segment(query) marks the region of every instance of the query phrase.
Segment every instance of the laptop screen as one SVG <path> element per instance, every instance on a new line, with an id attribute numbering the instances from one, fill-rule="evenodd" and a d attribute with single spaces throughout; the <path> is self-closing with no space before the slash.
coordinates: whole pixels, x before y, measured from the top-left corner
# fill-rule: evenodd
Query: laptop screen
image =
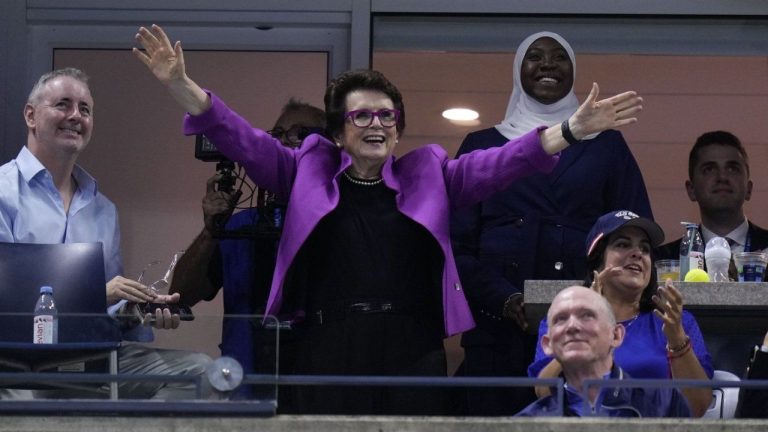
<path id="1" fill-rule="evenodd" d="M 120 340 L 120 333 L 114 321 L 106 315 L 106 301 L 104 261 L 101 243 L 38 244 L 10 243 L 0 243 L 0 342 L 32 342 L 32 313 L 39 296 L 40 287 L 45 285 L 52 286 L 54 299 L 59 315 L 58 333 L 60 342 L 104 342 Z M 68 314 L 95 314 L 92 316 L 68 316 Z M 3 315 L 9 313 L 29 314 L 21 316 Z"/>

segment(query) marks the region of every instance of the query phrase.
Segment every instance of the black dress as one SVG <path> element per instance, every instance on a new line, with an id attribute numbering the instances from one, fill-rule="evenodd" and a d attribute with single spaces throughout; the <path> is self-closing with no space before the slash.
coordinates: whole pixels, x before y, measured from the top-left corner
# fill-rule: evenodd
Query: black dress
<path id="1" fill-rule="evenodd" d="M 335 375 L 401 375 L 446 376 L 446 362 L 443 344 L 442 279 L 443 257 L 437 242 L 425 228 L 397 211 L 395 193 L 381 182 L 373 184 L 355 184 L 342 176 L 340 183 L 340 202 L 336 208 L 321 220 L 299 252 L 286 285 L 286 301 L 302 303 L 307 314 L 299 347 L 295 372 L 299 374 Z M 321 387 L 297 387 L 297 401 L 300 413 L 366 414 L 443 414 L 443 388 L 373 387 Z"/>

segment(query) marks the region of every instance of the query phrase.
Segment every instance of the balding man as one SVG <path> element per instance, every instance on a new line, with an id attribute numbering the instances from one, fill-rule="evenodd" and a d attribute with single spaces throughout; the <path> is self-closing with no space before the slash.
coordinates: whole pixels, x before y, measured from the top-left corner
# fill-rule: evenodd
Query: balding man
<path id="1" fill-rule="evenodd" d="M 613 361 L 613 350 L 622 344 L 625 333 L 624 327 L 617 322 L 610 306 L 605 298 L 588 288 L 573 285 L 560 292 L 553 301 L 547 314 L 548 332 L 540 340 L 545 353 L 557 359 L 562 366 L 565 380 L 565 396 L 562 410 L 563 416 L 577 416 L 592 415 L 610 417 L 690 417 L 690 410 L 682 394 L 675 389 L 590 387 L 585 389 L 583 383 L 588 380 L 611 379 L 625 379 L 630 377 Z M 551 395 L 538 400 L 520 412 L 517 416 L 552 416 L 558 414 L 557 399 Z M 592 413 L 583 411 L 588 406 Z"/>

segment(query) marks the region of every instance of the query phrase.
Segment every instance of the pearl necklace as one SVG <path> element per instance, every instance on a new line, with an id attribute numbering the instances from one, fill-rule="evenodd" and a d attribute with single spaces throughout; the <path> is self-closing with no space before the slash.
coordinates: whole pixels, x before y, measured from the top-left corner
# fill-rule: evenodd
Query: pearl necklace
<path id="1" fill-rule="evenodd" d="M 378 184 L 382 182 L 384 178 L 380 177 L 377 179 L 373 180 L 369 180 L 357 179 L 352 177 L 345 171 L 344 170 L 343 174 L 346 179 L 350 182 L 357 185 L 366 186 L 373 186 Z"/>

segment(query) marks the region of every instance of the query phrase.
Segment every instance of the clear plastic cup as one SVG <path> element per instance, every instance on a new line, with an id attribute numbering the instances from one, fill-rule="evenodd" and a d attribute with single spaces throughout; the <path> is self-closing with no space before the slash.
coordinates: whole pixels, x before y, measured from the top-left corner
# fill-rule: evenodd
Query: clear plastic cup
<path id="1" fill-rule="evenodd" d="M 733 255 L 735 265 L 738 272 L 739 282 L 762 282 L 764 279 L 764 274 L 768 260 L 765 253 L 761 252 L 736 252 Z"/>
<path id="2" fill-rule="evenodd" d="M 664 283 L 666 279 L 670 279 L 676 281 L 680 280 L 680 267 L 679 260 L 672 260 L 667 259 L 663 260 L 657 260 L 655 264 L 657 275 L 657 279 L 659 283 Z"/>

